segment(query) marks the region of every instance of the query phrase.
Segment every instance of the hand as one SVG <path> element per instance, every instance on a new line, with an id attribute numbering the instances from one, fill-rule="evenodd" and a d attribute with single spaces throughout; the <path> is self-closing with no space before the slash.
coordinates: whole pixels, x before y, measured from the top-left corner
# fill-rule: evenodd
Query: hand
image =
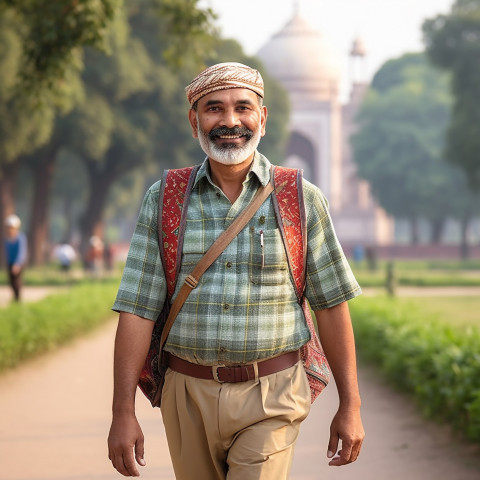
<path id="1" fill-rule="evenodd" d="M 139 472 L 135 464 L 133 452 L 135 451 L 135 459 L 138 464 L 142 466 L 146 465 L 144 458 L 144 436 L 139 424 L 134 414 L 124 414 L 120 415 L 114 415 L 108 439 L 109 457 L 114 468 L 123 475 L 136 477 L 140 476 Z"/>
<path id="2" fill-rule="evenodd" d="M 13 266 L 12 264 L 11 270 L 14 275 L 18 275 L 21 271 L 22 267 L 20 264 L 14 264 Z"/>
<path id="3" fill-rule="evenodd" d="M 340 407 L 333 420 L 330 429 L 330 436 L 327 457 L 332 459 L 329 463 L 330 466 L 340 466 L 354 462 L 358 457 L 365 434 L 362 423 L 359 408 L 354 408 L 350 409 Z M 341 439 L 341 449 L 337 452 L 339 441 Z"/>

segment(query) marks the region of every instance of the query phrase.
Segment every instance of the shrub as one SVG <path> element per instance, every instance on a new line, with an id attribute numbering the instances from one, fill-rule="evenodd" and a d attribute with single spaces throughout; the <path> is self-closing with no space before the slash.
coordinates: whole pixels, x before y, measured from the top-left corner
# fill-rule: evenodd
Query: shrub
<path id="1" fill-rule="evenodd" d="M 412 304 L 394 299 L 380 298 L 361 298 L 351 302 L 351 309 L 359 355 L 377 364 L 392 383 L 402 390 L 412 393 L 426 416 L 448 421 L 457 429 L 461 431 L 471 440 L 480 441 L 480 331 L 476 327 L 460 328 L 440 322 L 434 317 L 423 314 L 420 308 Z"/>

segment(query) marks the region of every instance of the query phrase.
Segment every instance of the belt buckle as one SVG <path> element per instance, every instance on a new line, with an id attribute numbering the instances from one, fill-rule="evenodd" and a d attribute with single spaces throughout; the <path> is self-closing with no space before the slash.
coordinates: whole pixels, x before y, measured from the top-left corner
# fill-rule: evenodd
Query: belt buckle
<path id="1" fill-rule="evenodd" d="M 212 375 L 214 380 L 219 383 L 225 383 L 225 381 L 221 381 L 218 376 L 218 368 L 220 367 L 224 367 L 226 366 L 222 364 L 212 365 Z"/>

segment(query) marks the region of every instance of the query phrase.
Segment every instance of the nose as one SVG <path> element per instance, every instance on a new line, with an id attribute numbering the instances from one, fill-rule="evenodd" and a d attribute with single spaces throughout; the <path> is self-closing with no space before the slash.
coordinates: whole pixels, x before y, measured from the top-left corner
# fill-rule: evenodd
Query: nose
<path id="1" fill-rule="evenodd" d="M 224 126 L 228 128 L 232 128 L 236 126 L 241 126 L 241 122 L 238 113 L 234 108 L 230 109 L 225 109 L 222 116 L 221 121 L 222 126 Z"/>

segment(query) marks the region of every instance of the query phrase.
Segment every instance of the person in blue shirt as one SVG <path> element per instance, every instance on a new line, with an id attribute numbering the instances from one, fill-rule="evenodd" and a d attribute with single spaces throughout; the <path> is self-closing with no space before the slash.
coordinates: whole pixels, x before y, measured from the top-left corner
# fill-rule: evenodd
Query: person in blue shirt
<path id="1" fill-rule="evenodd" d="M 27 253 L 27 240 L 25 234 L 20 232 L 21 222 L 18 216 L 14 215 L 9 215 L 5 220 L 6 235 L 5 244 L 5 250 L 10 284 L 13 290 L 15 301 L 19 301 L 22 283 L 21 274 L 26 261 Z"/>

